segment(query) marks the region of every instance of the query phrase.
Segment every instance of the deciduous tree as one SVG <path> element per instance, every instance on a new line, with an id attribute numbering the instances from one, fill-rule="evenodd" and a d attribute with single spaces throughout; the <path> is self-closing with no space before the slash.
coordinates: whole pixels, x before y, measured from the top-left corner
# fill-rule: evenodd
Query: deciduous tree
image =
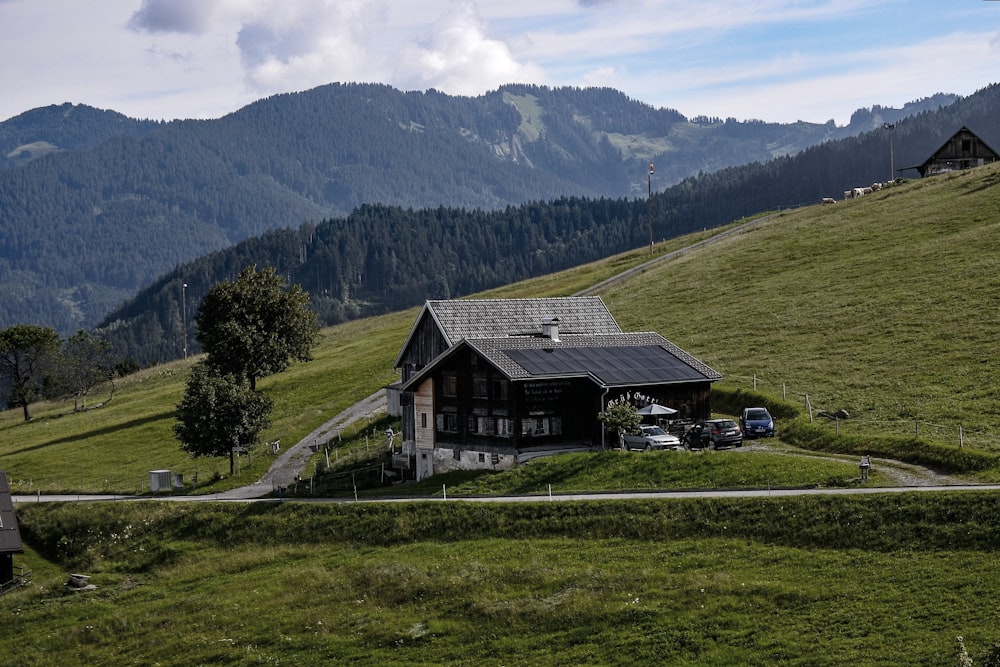
<path id="1" fill-rule="evenodd" d="M 83 330 L 80 330 L 65 342 L 60 360 L 58 384 L 62 388 L 74 396 L 74 411 L 81 410 L 81 401 L 85 407 L 87 395 L 97 387 L 109 383 L 112 397 L 114 392 L 114 361 L 109 343 Z"/>
<path id="2" fill-rule="evenodd" d="M 624 449 L 624 436 L 634 431 L 641 422 L 641 418 L 636 407 L 624 400 L 612 400 L 607 405 L 605 411 L 599 414 L 599 419 L 604 422 L 607 429 L 617 434 L 619 449 Z"/>
<path id="3" fill-rule="evenodd" d="M 201 302 L 196 317 L 198 330 L 197 339 L 208 356 L 207 363 L 219 373 L 246 376 L 253 391 L 257 379 L 285 370 L 292 362 L 309 360 L 318 327 L 316 313 L 309 308 L 309 295 L 297 285 L 285 286 L 285 282 L 270 266 L 258 272 L 255 265 L 243 270 L 235 281 L 220 283 L 211 289 Z"/>
<path id="4" fill-rule="evenodd" d="M 256 443 L 261 432 L 270 426 L 270 416 L 273 404 L 270 398 L 253 390 L 248 379 L 240 375 L 216 373 L 205 361 L 195 365 L 188 380 L 184 397 L 178 407 L 174 432 L 182 444 L 183 449 L 195 456 L 215 457 L 229 455 L 231 475 L 234 471 L 234 456 L 236 448 L 249 448 Z"/>
<path id="5" fill-rule="evenodd" d="M 7 400 L 10 404 L 22 406 L 25 421 L 30 421 L 30 403 L 41 398 L 46 375 L 51 369 L 61 342 L 59 335 L 54 328 L 35 325 L 15 325 L 0 332 L 0 378 L 4 379 L 8 386 Z"/>

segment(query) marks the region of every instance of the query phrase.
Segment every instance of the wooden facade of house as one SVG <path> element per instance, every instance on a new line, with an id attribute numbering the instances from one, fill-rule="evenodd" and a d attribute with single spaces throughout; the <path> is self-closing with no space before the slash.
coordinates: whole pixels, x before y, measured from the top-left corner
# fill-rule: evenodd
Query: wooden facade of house
<path id="1" fill-rule="evenodd" d="M 710 413 L 710 387 L 721 375 L 655 333 L 623 333 L 598 297 L 427 302 L 395 362 L 401 372 L 400 399 L 403 427 L 403 454 L 396 459 L 401 469 L 418 479 L 454 469 L 506 469 L 535 456 L 567 451 L 605 448 L 608 437 L 598 416 L 612 400 L 628 400 L 638 407 L 655 402 L 675 409 L 686 418 L 707 418 Z"/>
<path id="2" fill-rule="evenodd" d="M 962 127 L 923 163 L 916 168 L 922 177 L 950 171 L 967 169 L 992 163 L 1000 160 L 1000 155 L 974 133 L 966 127 Z"/>
<path id="3" fill-rule="evenodd" d="M 0 472 L 0 592 L 7 589 L 15 579 L 13 559 L 13 555 L 23 553 L 23 546 L 16 517 L 6 474 L 5 472 Z"/>

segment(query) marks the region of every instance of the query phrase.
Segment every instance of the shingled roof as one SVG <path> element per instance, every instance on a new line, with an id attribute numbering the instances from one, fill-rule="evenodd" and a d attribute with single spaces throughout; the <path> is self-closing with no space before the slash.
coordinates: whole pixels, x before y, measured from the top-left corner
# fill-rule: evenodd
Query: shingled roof
<path id="1" fill-rule="evenodd" d="M 6 473 L 0 471 L 0 554 L 23 553 L 23 546 L 14 510 Z"/>
<path id="2" fill-rule="evenodd" d="M 558 318 L 560 335 L 571 334 L 591 334 L 596 335 L 621 333 L 621 329 L 599 296 L 583 297 L 565 297 L 520 299 L 432 300 L 426 301 L 425 308 L 434 319 L 450 346 L 462 339 L 520 336 L 535 336 L 539 334 L 541 324 L 545 319 Z"/>

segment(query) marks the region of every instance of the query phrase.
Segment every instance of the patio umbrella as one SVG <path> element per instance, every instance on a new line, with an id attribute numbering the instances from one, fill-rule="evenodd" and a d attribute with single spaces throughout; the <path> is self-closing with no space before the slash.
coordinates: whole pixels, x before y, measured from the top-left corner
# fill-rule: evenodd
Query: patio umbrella
<path id="1" fill-rule="evenodd" d="M 638 409 L 638 414 L 645 416 L 668 416 L 677 414 L 677 410 L 655 403 L 653 403 Z"/>

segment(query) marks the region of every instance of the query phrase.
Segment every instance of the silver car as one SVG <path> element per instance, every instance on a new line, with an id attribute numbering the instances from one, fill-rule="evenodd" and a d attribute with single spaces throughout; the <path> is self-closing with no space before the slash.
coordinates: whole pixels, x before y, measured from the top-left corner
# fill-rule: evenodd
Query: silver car
<path id="1" fill-rule="evenodd" d="M 669 449 L 679 449 L 683 448 L 681 441 L 675 436 L 668 433 L 658 426 L 652 425 L 640 425 L 637 433 L 624 435 L 626 449 L 647 451 Z"/>

